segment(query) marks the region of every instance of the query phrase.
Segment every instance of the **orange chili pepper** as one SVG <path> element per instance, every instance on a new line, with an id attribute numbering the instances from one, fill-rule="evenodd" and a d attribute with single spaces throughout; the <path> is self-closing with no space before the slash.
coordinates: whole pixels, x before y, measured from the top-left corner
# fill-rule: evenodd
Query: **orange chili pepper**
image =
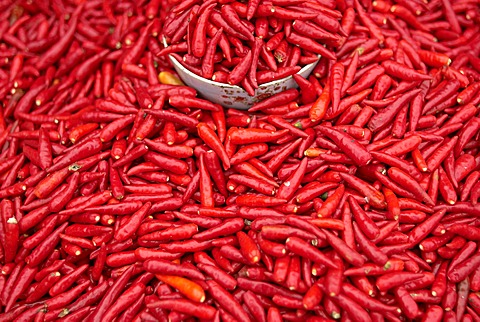
<path id="1" fill-rule="evenodd" d="M 197 302 L 201 303 L 205 301 L 205 293 L 202 287 L 198 284 L 182 277 L 177 276 L 165 275 L 161 275 L 157 274 L 156 276 L 158 279 L 176 289 L 185 296 L 190 299 Z"/>

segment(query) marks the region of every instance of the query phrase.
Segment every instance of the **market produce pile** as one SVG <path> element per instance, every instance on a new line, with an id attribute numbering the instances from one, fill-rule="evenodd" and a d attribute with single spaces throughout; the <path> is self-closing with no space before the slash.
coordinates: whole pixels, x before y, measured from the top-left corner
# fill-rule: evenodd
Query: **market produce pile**
<path id="1" fill-rule="evenodd" d="M 405 0 L 401 1 L 265 0 L 236 1 L 226 0 L 164 0 L 142 1 L 93 0 L 11 1 L 0 1 L 0 321 L 407 321 L 480 321 L 480 114 L 480 4 L 478 0 Z M 227 109 L 201 98 L 201 94 L 181 83 L 168 61 L 169 52 L 198 75 L 241 86 L 251 93 L 258 84 L 287 75 L 322 56 L 310 78 L 294 77 L 299 86 L 263 100 L 247 111 Z M 163 36 L 171 46 L 163 49 Z"/>

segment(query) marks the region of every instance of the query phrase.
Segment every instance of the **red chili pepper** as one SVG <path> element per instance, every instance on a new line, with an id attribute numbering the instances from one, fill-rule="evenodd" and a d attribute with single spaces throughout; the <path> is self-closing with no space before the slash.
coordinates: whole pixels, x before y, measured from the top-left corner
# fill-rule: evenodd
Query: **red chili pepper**
<path id="1" fill-rule="evenodd" d="M 332 66 L 332 72 L 330 81 L 330 85 L 332 89 L 332 108 L 335 112 L 338 108 L 339 103 L 340 105 L 340 100 L 342 93 L 342 86 L 344 83 L 344 77 L 345 69 L 343 65 L 344 64 L 336 63 Z"/>
<path id="2" fill-rule="evenodd" d="M 376 25 L 368 15 L 367 13 L 358 0 L 357 0 L 355 1 L 354 2 L 354 7 L 357 12 L 359 16 L 360 21 L 366 28 L 367 26 L 368 31 L 372 37 L 378 39 L 380 43 L 380 44 L 384 42 L 385 38 L 382 33 L 381 29 Z"/>
<path id="3" fill-rule="evenodd" d="M 453 176 L 454 176 L 456 182 L 461 181 L 471 173 L 475 168 L 476 167 L 475 158 L 468 154 L 464 154 L 457 158 L 455 161 L 453 172 Z"/>
<path id="4" fill-rule="evenodd" d="M 55 272 L 53 273 L 49 273 L 45 278 L 41 280 L 35 289 L 34 292 L 31 293 L 26 300 L 27 303 L 33 303 L 37 301 L 41 298 L 46 294 L 47 294 L 49 289 L 61 278 L 61 274 L 59 272 Z"/>
<path id="5" fill-rule="evenodd" d="M 24 247 L 28 249 L 32 249 L 34 248 L 40 243 L 49 235 L 53 232 L 54 229 L 57 222 L 57 217 L 52 216 L 48 217 L 43 221 L 44 225 L 43 225 L 42 229 L 38 230 L 36 233 L 24 240 L 23 244 L 23 248 Z"/>
<path id="6" fill-rule="evenodd" d="M 303 36 L 292 31 L 286 38 L 289 42 L 301 48 L 321 55 L 329 59 L 334 60 L 335 58 L 335 54 L 310 38 Z"/>
<path id="7" fill-rule="evenodd" d="M 106 313 L 111 304 L 116 300 L 117 300 L 126 284 L 130 278 L 133 272 L 134 266 L 129 266 L 123 273 L 114 283 L 106 293 L 90 317 L 94 321 L 99 321 Z"/>
<path id="8" fill-rule="evenodd" d="M 145 160 L 149 161 L 163 169 L 167 169 L 175 174 L 182 175 L 187 173 L 188 169 L 188 165 L 183 161 L 170 156 L 164 155 L 159 153 L 151 152 L 144 153 L 146 152 L 141 152 L 142 155 L 144 155 Z M 121 162 L 121 165 L 123 165 L 123 158 L 113 164 L 113 168 Z M 147 151 L 144 146 L 141 150 Z M 123 157 L 127 159 L 127 156 Z"/>
<path id="9" fill-rule="evenodd" d="M 393 120 L 395 116 L 405 104 L 406 104 L 416 95 L 421 92 L 419 90 L 415 90 L 405 93 L 398 98 L 389 106 L 384 109 L 380 112 L 373 116 L 368 124 L 369 129 L 375 132 L 384 127 Z"/>
<path id="10" fill-rule="evenodd" d="M 237 238 L 240 245 L 240 249 L 243 255 L 246 259 L 252 263 L 257 263 L 260 259 L 260 255 L 261 257 L 260 251 L 254 240 L 249 236 L 243 232 L 240 231 L 236 233 Z"/>
<path id="11" fill-rule="evenodd" d="M 283 256 L 276 260 L 273 272 L 273 277 L 272 275 L 273 280 L 277 282 L 277 283 L 281 283 L 285 282 L 288 272 L 288 270 L 291 258 L 290 256 Z"/>
<path id="12" fill-rule="evenodd" d="M 391 273 L 383 275 L 377 279 L 376 285 L 381 291 L 385 291 L 391 288 L 393 288 L 403 284 L 407 282 L 417 280 L 424 276 L 421 274 L 406 272 L 397 272 L 395 273 Z"/>
<path id="13" fill-rule="evenodd" d="M 49 203 L 48 208 L 51 212 L 58 212 L 64 208 L 66 204 L 70 201 L 74 194 L 78 186 L 80 177 L 80 173 L 79 172 L 75 172 L 71 177 L 66 189 L 65 189 L 63 193 L 58 194 L 55 199 L 54 199 Z"/>
<path id="14" fill-rule="evenodd" d="M 202 75 L 204 78 L 211 79 L 213 75 L 214 69 L 214 58 L 216 47 L 220 40 L 223 35 L 222 32 L 223 32 L 223 28 L 219 28 L 208 44 L 202 62 Z"/>
<path id="15" fill-rule="evenodd" d="M 317 126 L 316 128 L 323 134 L 331 139 L 339 146 L 342 151 L 355 161 L 355 163 L 361 166 L 366 165 L 370 162 L 372 158 L 369 152 L 349 135 L 323 126 Z"/>
<path id="16" fill-rule="evenodd" d="M 272 68 L 272 70 L 260 71 L 257 72 L 257 82 L 259 85 L 271 82 L 285 78 L 297 73 L 301 70 L 300 66 L 280 66 L 276 69 Z M 269 60 L 276 59 L 272 56 L 268 56 L 268 54 L 264 54 L 266 59 Z M 277 67 L 275 66 L 273 61 L 268 64 L 273 65 L 270 67 Z M 262 50 L 262 54 L 265 50 Z"/>
<path id="17" fill-rule="evenodd" d="M 233 165 L 243 162 L 255 157 L 263 155 L 264 153 L 268 151 L 268 147 L 267 144 L 263 143 L 253 143 L 255 144 L 246 145 L 240 148 L 230 159 L 230 163 Z"/>
<path id="18" fill-rule="evenodd" d="M 480 119 L 478 118 L 472 118 L 461 130 L 458 135 L 458 140 L 456 143 L 454 150 L 454 154 L 457 159 L 460 155 L 460 153 L 468 142 L 471 140 L 480 129 Z"/>
<path id="19" fill-rule="evenodd" d="M 454 186 L 442 167 L 438 167 L 439 173 L 439 190 L 442 197 L 445 201 L 450 204 L 454 204 L 457 200 L 457 194 L 456 194 Z"/>
<path id="20" fill-rule="evenodd" d="M 237 279 L 238 285 L 242 289 L 248 290 L 260 295 L 272 297 L 276 294 L 280 294 L 288 297 L 292 297 L 292 292 L 288 291 L 281 287 L 264 282 L 252 280 L 240 277 Z"/>
<path id="21" fill-rule="evenodd" d="M 274 195 L 275 193 L 275 188 L 273 185 L 259 181 L 258 179 L 247 176 L 241 175 L 231 175 L 229 178 L 238 184 L 240 184 L 248 187 L 253 189 L 258 192 L 262 193 L 266 195 Z"/>
<path id="22" fill-rule="evenodd" d="M 345 71 L 344 75 L 343 83 L 341 89 L 341 95 L 343 96 L 346 92 L 349 87 L 353 84 L 354 80 L 355 73 L 357 69 L 358 65 L 359 57 L 359 53 L 358 51 L 354 51 L 352 58 L 349 65 Z"/>
<path id="23" fill-rule="evenodd" d="M 462 201 L 466 201 L 474 186 L 475 188 L 476 184 L 480 178 L 480 174 L 478 171 L 474 171 L 469 175 L 465 181 L 463 188 L 461 191 L 461 195 L 460 200 Z"/>
<path id="24" fill-rule="evenodd" d="M 309 135 L 303 131 L 300 130 L 283 119 L 279 117 L 275 116 L 269 116 L 268 118 L 268 122 L 273 125 L 282 128 L 287 129 L 289 130 L 291 134 L 305 138 Z"/>
<path id="25" fill-rule="evenodd" d="M 475 312 L 477 312 L 480 303 L 479 302 L 479 297 L 478 293 L 470 293 L 468 296 L 468 301 L 470 305 L 474 308 Z"/>
<path id="26" fill-rule="evenodd" d="M 442 103 L 456 93 L 460 87 L 460 82 L 455 79 L 454 80 L 445 82 L 445 85 L 435 92 L 435 96 L 433 97 L 424 105 L 422 113 L 425 114 L 432 114 L 441 110 L 442 110 L 440 102 Z"/>
<path id="27" fill-rule="evenodd" d="M 429 171 L 433 171 L 437 169 L 442 162 L 446 159 L 448 155 L 454 148 L 458 140 L 458 136 L 455 136 L 439 148 L 430 156 L 426 160 Z"/>
<path id="28" fill-rule="evenodd" d="M 380 232 L 377 226 L 367 214 L 363 210 L 354 198 L 350 196 L 348 199 L 352 213 L 358 224 L 360 226 L 361 232 L 371 239 L 377 237 Z"/>
<path id="29" fill-rule="evenodd" d="M 359 92 L 372 86 L 376 82 L 378 78 L 384 74 L 385 70 L 382 66 L 375 66 L 367 73 L 363 75 L 360 78 L 353 86 L 349 87 L 346 91 L 346 93 L 350 95 L 355 94 Z"/>
<path id="30" fill-rule="evenodd" d="M 97 154 L 101 152 L 102 146 L 102 142 L 98 139 L 92 139 L 85 141 L 80 144 L 74 149 L 70 150 L 63 155 L 57 162 L 46 170 L 51 173 L 59 170 L 66 166 L 68 166 L 75 162 Z"/>
<path id="31" fill-rule="evenodd" d="M 256 129 L 251 128 L 247 129 L 238 128 L 234 128 L 228 136 L 233 144 L 243 144 L 258 143 L 269 142 L 274 141 L 280 138 L 288 132 L 288 130 L 283 130 L 275 131 L 260 129 Z"/>
<path id="32" fill-rule="evenodd" d="M 148 303 L 146 307 L 153 308 L 157 308 L 168 309 L 179 312 L 194 316 L 200 319 L 213 319 L 217 311 L 211 306 L 204 304 L 200 304 L 184 299 L 169 299 L 163 300 Z"/>
<path id="33" fill-rule="evenodd" d="M 88 207 L 84 210 L 88 211 L 93 212 L 100 214 L 117 214 L 115 215 L 124 214 L 131 214 L 133 213 L 142 207 L 142 203 L 140 202 L 124 202 L 122 203 L 105 205 L 101 206 Z"/>
<path id="34" fill-rule="evenodd" d="M 40 164 L 41 168 L 44 170 L 48 168 L 52 165 L 52 148 L 51 143 L 49 137 L 44 129 L 40 129 L 39 142 L 38 152 Z"/>
<path id="35" fill-rule="evenodd" d="M 332 268 L 337 268 L 336 264 L 329 259 L 324 255 L 312 246 L 303 240 L 297 237 L 289 237 L 286 241 L 286 247 L 291 251 L 303 257 L 311 258 L 314 262 L 318 262 Z"/>
<path id="36" fill-rule="evenodd" d="M 84 273 L 87 270 L 88 266 L 87 264 L 80 266 L 67 275 L 63 276 L 49 291 L 49 293 L 53 298 L 58 295 L 62 293 L 63 293 L 79 279 L 80 275 Z"/>
<path id="37" fill-rule="evenodd" d="M 131 216 L 119 229 L 115 231 L 114 238 L 119 241 L 124 241 L 131 237 L 138 229 L 144 217 L 145 217 L 151 206 L 151 203 L 147 202 L 138 210 L 133 214 Z"/>
<path id="38" fill-rule="evenodd" d="M 243 299 L 249 310 L 252 314 L 254 316 L 255 320 L 264 322 L 267 321 L 265 311 L 262 305 L 262 303 L 259 299 L 253 292 L 248 291 L 243 294 Z"/>
<path id="39" fill-rule="evenodd" d="M 18 298 L 22 293 L 26 291 L 28 286 L 31 284 L 38 269 L 38 267 L 31 267 L 28 265 L 26 265 L 19 274 L 15 281 L 15 286 L 8 295 L 8 299 L 6 299 L 5 304 L 5 310 L 7 313 L 11 309 Z"/>
<path id="40" fill-rule="evenodd" d="M 419 309 L 417 304 L 404 287 L 400 286 L 395 288 L 394 289 L 395 298 L 398 302 L 400 307 L 407 317 L 414 319 L 419 313 Z"/>
<path id="41" fill-rule="evenodd" d="M 354 265 L 359 267 L 363 265 L 365 261 L 361 255 L 353 249 L 348 246 L 345 242 L 331 233 L 324 229 L 325 236 L 328 242 L 339 254 L 343 258 L 348 262 Z"/>
<path id="42" fill-rule="evenodd" d="M 184 265 L 173 264 L 165 260 L 155 259 L 156 260 L 148 260 L 144 262 L 143 267 L 149 272 L 156 274 L 164 274 L 177 276 L 181 276 L 193 279 L 203 280 L 206 278 L 198 270 L 188 267 Z"/>
<path id="43" fill-rule="evenodd" d="M 208 280 L 207 284 L 209 288 L 208 291 L 211 296 L 222 306 L 222 308 L 230 313 L 238 319 L 242 321 L 250 321 L 250 318 L 240 304 L 235 300 L 233 296 L 217 283 L 212 280 Z"/>
<path id="44" fill-rule="evenodd" d="M 445 13 L 445 16 L 452 29 L 455 33 L 460 34 L 461 32 L 461 28 L 451 4 L 449 1 L 442 1 L 442 5 Z"/>
<path id="45" fill-rule="evenodd" d="M 19 162 L 19 160 L 21 157 L 22 156 L 17 156 L 19 157 L 7 159 L 2 161 L 0 167 L 0 173 L 4 174 L 3 173 L 11 168 L 15 163 Z M 22 163 L 24 162 L 23 160 Z M 268 147 L 267 148 L 268 150 Z"/>
<path id="46" fill-rule="evenodd" d="M 133 115 L 128 115 L 120 119 L 114 121 L 104 127 L 100 133 L 100 138 L 102 142 L 108 142 L 112 140 L 118 133 L 124 129 L 131 123 L 135 120 Z"/>
<path id="47" fill-rule="evenodd" d="M 356 321 L 371 321 L 371 319 L 368 313 L 358 304 L 353 300 L 342 294 L 340 294 L 336 296 L 331 298 L 333 302 L 337 304 L 347 312 Z"/>
<path id="48" fill-rule="evenodd" d="M 247 37 L 248 40 L 253 42 L 254 38 L 249 28 L 246 27 L 241 20 L 239 16 L 235 10 L 231 5 L 228 4 L 221 7 L 221 12 L 222 16 L 227 22 L 233 28 L 244 36 Z M 247 9 L 247 16 L 248 14 L 248 7 Z"/>
<path id="49" fill-rule="evenodd" d="M 288 144 L 278 151 L 276 155 L 271 158 L 266 164 L 266 168 L 267 168 L 273 173 L 277 171 L 280 167 L 282 163 L 283 162 L 293 153 L 296 151 L 302 142 L 302 138 L 300 138 L 295 141 Z"/>
<path id="50" fill-rule="evenodd" d="M 410 233 L 409 236 L 409 242 L 413 244 L 415 244 L 424 239 L 435 227 L 441 220 L 445 214 L 445 210 L 442 210 L 435 213 L 422 223 L 414 228 Z"/>
<path id="51" fill-rule="evenodd" d="M 77 8 L 75 13 L 73 16 L 68 29 L 61 39 L 61 40 L 57 42 L 45 52 L 37 63 L 37 68 L 44 69 L 52 65 L 59 60 L 63 53 L 66 51 L 73 40 L 77 26 L 78 21 L 78 17 L 84 6 L 82 5 Z"/>
<path id="52" fill-rule="evenodd" d="M 203 123 L 199 123 L 197 126 L 198 133 L 200 137 L 208 146 L 212 148 L 222 161 L 225 170 L 230 167 L 230 162 L 225 150 L 218 137 L 214 132 L 207 124 Z"/>
<path id="53" fill-rule="evenodd" d="M 335 211 L 338 207 L 342 198 L 343 198 L 345 190 L 345 188 L 343 185 L 339 185 L 336 189 L 334 193 L 326 199 L 322 206 L 317 213 L 318 218 L 327 218 L 332 216 Z"/>
<path id="54" fill-rule="evenodd" d="M 3 228 L 5 236 L 5 241 L 1 244 L 3 244 L 4 254 L 4 259 L 6 263 L 12 262 L 15 258 L 17 254 L 17 250 L 19 241 L 19 226 L 15 217 L 14 216 L 14 211 L 12 202 L 8 200 L 4 199 L 1 203 L 1 209 L 3 216 Z"/>
<path id="55" fill-rule="evenodd" d="M 237 232 L 242 229 L 244 224 L 242 219 L 237 218 L 227 219 L 223 223 L 216 226 L 194 235 L 193 238 L 200 241 L 209 239 L 221 236 L 229 235 Z"/>
<path id="56" fill-rule="evenodd" d="M 339 173 L 340 177 L 344 180 L 356 190 L 364 195 L 368 199 L 367 202 L 371 205 L 375 207 L 381 208 L 385 207 L 385 201 L 384 196 L 380 192 L 370 185 L 359 179 L 349 174 L 343 173 Z"/>
<path id="57" fill-rule="evenodd" d="M 351 106 L 351 105 L 356 104 L 364 100 L 372 91 L 371 89 L 366 89 L 364 90 L 351 96 L 349 96 L 343 99 L 340 103 L 337 111 L 333 111 L 332 109 L 328 109 L 325 118 L 329 120 L 332 119 L 341 114 Z M 371 103 L 368 104 L 372 105 Z"/>
<path id="58" fill-rule="evenodd" d="M 216 266 L 207 264 L 197 263 L 197 266 L 218 283 L 228 290 L 232 290 L 236 288 L 237 283 L 235 279 L 224 271 Z"/>
<path id="59" fill-rule="evenodd" d="M 459 264 L 453 269 L 449 271 L 447 275 L 449 280 L 453 282 L 453 283 L 457 283 L 465 279 L 469 274 L 475 270 L 476 266 L 478 266 L 477 262 L 480 260 L 480 256 L 478 253 Z"/>
<path id="60" fill-rule="evenodd" d="M 49 176 L 42 180 L 36 187 L 33 193 L 39 198 L 45 198 L 56 188 L 64 181 L 69 174 L 68 168 L 64 168 L 63 170 L 56 171 Z"/>
<path id="61" fill-rule="evenodd" d="M 236 85 L 240 83 L 246 77 L 249 70 L 250 66 L 252 63 L 253 56 L 252 51 L 249 50 L 245 57 L 238 63 L 229 75 L 227 80 L 230 85 Z"/>
<path id="62" fill-rule="evenodd" d="M 392 78 L 387 75 L 382 75 L 376 80 L 374 88 L 372 92 L 372 100 L 377 100 L 385 98 L 385 96 L 392 84 Z"/>
<path id="63" fill-rule="evenodd" d="M 290 199 L 295 193 L 301 183 L 306 171 L 307 163 L 307 158 L 303 158 L 301 162 L 296 171 L 292 173 L 292 175 L 281 185 L 276 194 L 277 198 Z M 297 198 L 298 201 L 298 195 Z"/>
<path id="64" fill-rule="evenodd" d="M 405 172 L 395 167 L 393 167 L 388 170 L 388 174 L 391 178 L 393 180 L 402 186 L 415 195 L 418 201 L 423 201 L 430 205 L 434 205 L 434 203 L 429 196 L 417 182 Z"/>
<path id="65" fill-rule="evenodd" d="M 202 99 L 193 97 L 188 97 L 177 95 L 171 95 L 168 100 L 169 104 L 173 106 L 178 108 L 187 107 L 194 107 L 214 111 L 219 111 L 219 107 L 218 105 Z M 176 119 L 168 119 L 171 121 L 176 122 Z M 152 113 L 150 114 L 156 115 L 156 113 Z M 184 124 L 187 125 L 189 124 Z"/>

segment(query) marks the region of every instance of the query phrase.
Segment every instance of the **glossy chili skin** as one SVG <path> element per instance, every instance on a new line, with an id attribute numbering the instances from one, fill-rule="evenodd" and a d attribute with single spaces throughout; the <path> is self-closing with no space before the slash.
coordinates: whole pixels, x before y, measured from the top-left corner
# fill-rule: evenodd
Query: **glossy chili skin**
<path id="1" fill-rule="evenodd" d="M 424 319 L 478 320 L 480 280 L 478 250 L 479 153 L 478 86 L 480 80 L 478 3 L 442 0 L 426 4 L 416 1 L 301 1 L 297 0 L 247 1 L 157 1 L 136 4 L 130 1 L 23 3 L 3 7 L 0 22 L 0 147 L 0 303 L 4 320 L 107 320 L 117 316 L 119 321 L 247 320 L 272 321 L 291 320 L 322 321 L 333 318 L 348 321 Z M 252 95 L 264 84 L 291 76 L 299 86 L 270 96 L 264 94 L 247 112 L 223 107 L 202 98 L 202 92 L 184 85 L 171 67 L 168 54 L 198 76 L 239 85 Z M 318 63 L 310 76 L 296 74 L 304 65 Z M 170 46 L 162 49 L 163 35 Z"/>

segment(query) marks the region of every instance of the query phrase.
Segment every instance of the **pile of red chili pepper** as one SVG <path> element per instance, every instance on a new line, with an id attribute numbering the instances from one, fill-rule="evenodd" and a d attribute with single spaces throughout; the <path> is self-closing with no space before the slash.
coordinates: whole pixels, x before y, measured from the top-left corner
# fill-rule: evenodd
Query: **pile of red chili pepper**
<path id="1" fill-rule="evenodd" d="M 0 2 L 0 321 L 360 321 L 480 321 L 480 114 L 480 5 L 477 0 L 341 1 L 319 0 L 209 1 L 231 7 L 240 16 L 245 8 L 277 7 L 299 13 L 316 11 L 339 21 L 340 46 L 333 50 L 334 60 L 323 56 L 309 79 L 296 77 L 299 86 L 258 102 L 248 111 L 225 109 L 204 99 L 175 76 L 165 56 L 155 55 L 162 51 L 162 27 L 189 10 L 204 3 L 198 0 L 157 0 L 150 1 L 82 0 L 22 1 Z M 271 11 L 265 17 L 275 38 L 275 26 L 281 25 L 288 41 L 288 22 Z M 199 35 L 209 43 L 214 35 Z M 289 46 L 291 56 L 299 51 Z"/>
<path id="2" fill-rule="evenodd" d="M 261 1 L 257 0 L 246 3 L 210 0 L 198 4 L 194 1 L 185 1 L 173 7 L 165 22 L 162 34 L 169 46 L 155 55 L 160 56 L 169 54 L 189 70 L 200 76 L 222 83 L 242 86 L 252 97 L 259 85 L 297 74 L 304 65 L 316 63 L 319 54 L 329 59 L 335 59 L 335 55 L 323 45 L 337 48 L 344 43 L 346 35 L 339 23 L 342 13 L 314 1 L 290 0 Z M 217 45 L 221 48 L 221 52 L 216 52 Z M 211 38 L 207 43 L 207 35 Z"/>

